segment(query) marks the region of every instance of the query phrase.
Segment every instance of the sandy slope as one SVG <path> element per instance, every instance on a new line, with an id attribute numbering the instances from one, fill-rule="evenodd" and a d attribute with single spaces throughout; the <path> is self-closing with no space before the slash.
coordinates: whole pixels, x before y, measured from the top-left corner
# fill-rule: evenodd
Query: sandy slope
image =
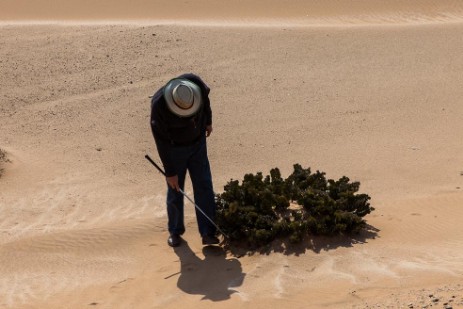
<path id="1" fill-rule="evenodd" d="M 463 14 L 463 3 L 458 0 L 328 0 L 321 1 L 313 0 L 255 0 L 251 1 L 235 0 L 197 0 L 193 1 L 163 0 L 68 0 L 64 1 L 44 0 L 2 0 L 0 4 L 0 20 L 14 21 L 49 20 L 152 20 L 176 22 L 183 21 L 220 24 L 226 23 L 259 22 L 305 24 L 330 23 L 381 23 L 405 23 L 455 21 L 461 21 Z"/>
<path id="2" fill-rule="evenodd" d="M 171 25 L 117 26 L 4 26 L 0 28 L 0 126 L 0 146 L 8 151 L 11 160 L 0 182 L 0 308 L 177 308 L 181 307 L 260 308 L 283 306 L 290 308 L 379 308 L 453 304 L 453 308 L 463 307 L 462 173 L 463 169 L 462 74 L 463 27 L 460 23 L 379 27 L 211 27 Z M 149 96 L 171 77 L 184 72 L 197 72 L 211 85 L 215 132 L 209 139 L 209 151 L 217 192 L 231 177 L 240 179 L 245 172 L 267 171 L 276 165 L 287 175 L 295 162 L 325 171 L 333 178 L 345 175 L 362 182 L 361 189 L 371 195 L 376 211 L 366 218 L 371 228 L 355 238 L 319 239 L 284 252 L 240 257 L 229 256 L 219 249 L 201 248 L 191 206 L 188 210 L 187 244 L 173 251 L 166 245 L 164 181 L 143 158 L 145 153 L 156 154 L 149 127 Z"/>

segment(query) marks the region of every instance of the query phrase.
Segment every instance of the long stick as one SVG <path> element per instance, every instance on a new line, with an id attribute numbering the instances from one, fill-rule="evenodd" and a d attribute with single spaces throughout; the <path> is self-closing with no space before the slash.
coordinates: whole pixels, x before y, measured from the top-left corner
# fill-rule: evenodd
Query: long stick
<path id="1" fill-rule="evenodd" d="M 182 195 L 188 199 L 195 207 L 195 208 L 203 214 L 206 219 L 215 226 L 220 233 L 224 235 L 224 237 L 229 238 L 227 234 L 225 234 L 211 218 L 204 213 L 204 212 L 182 189 L 179 189 Z M 145 158 L 152 164 L 156 167 L 159 172 L 165 176 L 166 176 L 165 172 L 151 159 L 149 155 L 145 155 Z"/>

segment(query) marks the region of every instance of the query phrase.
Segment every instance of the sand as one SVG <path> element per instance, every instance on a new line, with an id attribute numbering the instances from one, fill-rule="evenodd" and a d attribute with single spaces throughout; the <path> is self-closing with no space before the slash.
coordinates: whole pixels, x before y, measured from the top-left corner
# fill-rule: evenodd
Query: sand
<path id="1" fill-rule="evenodd" d="M 7 152 L 8 162 L 0 162 L 4 172 L 0 179 L 0 308 L 321 308 L 404 308 L 443 307 L 463 308 L 463 163 L 462 78 L 463 64 L 463 5 L 456 1 L 392 1 L 389 7 L 381 1 L 328 1 L 322 5 L 315 1 L 225 2 L 206 0 L 182 3 L 186 11 L 176 11 L 178 3 L 134 1 L 132 6 L 117 0 L 109 10 L 102 10 L 105 0 L 92 5 L 84 1 L 70 1 L 65 5 L 43 0 L 29 4 L 19 0 L 0 3 L 0 148 Z M 278 166 L 286 177 L 297 163 L 327 172 L 327 178 L 346 176 L 361 183 L 361 191 L 370 194 L 375 211 L 366 217 L 369 228 L 355 237 L 318 238 L 283 252 L 237 256 L 218 248 L 202 248 L 192 206 L 187 204 L 185 244 L 174 250 L 166 245 L 165 181 L 144 158 L 145 153 L 158 158 L 149 126 L 149 96 L 171 78 L 185 72 L 198 73 L 211 87 L 214 133 L 207 139 L 216 192 L 221 192 L 228 179 L 241 179 L 246 172 L 265 172 Z M 258 9 L 267 3 L 268 13 Z"/>

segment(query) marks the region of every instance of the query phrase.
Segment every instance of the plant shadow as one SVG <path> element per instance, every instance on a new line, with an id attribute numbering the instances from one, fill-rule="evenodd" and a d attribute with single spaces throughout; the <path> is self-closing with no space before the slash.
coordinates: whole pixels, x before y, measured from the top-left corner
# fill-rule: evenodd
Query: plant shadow
<path id="1" fill-rule="evenodd" d="M 320 236 L 309 235 L 304 238 L 301 243 L 295 244 L 290 243 L 288 238 L 274 240 L 271 244 L 258 248 L 254 248 L 238 246 L 232 244 L 228 244 L 223 248 L 233 256 L 240 257 L 246 255 L 261 254 L 268 255 L 272 253 L 281 253 L 287 255 L 295 255 L 297 256 L 305 253 L 309 250 L 318 253 L 325 251 L 333 250 L 342 247 L 352 247 L 357 244 L 363 244 L 371 240 L 378 238 L 379 229 L 367 224 L 363 230 L 357 234 L 350 235 Z"/>
<path id="2" fill-rule="evenodd" d="M 205 259 L 199 258 L 192 250 L 186 241 L 183 241 L 181 246 L 174 248 L 174 252 L 179 256 L 181 265 L 180 276 L 177 283 L 178 288 L 188 294 L 203 295 L 203 300 L 207 299 L 215 302 L 229 299 L 231 295 L 237 292 L 233 287 L 238 287 L 242 285 L 246 274 L 242 272 L 242 268 L 241 264 L 237 258 L 227 258 L 226 252 L 222 247 L 216 246 L 205 246 L 202 251 Z"/>

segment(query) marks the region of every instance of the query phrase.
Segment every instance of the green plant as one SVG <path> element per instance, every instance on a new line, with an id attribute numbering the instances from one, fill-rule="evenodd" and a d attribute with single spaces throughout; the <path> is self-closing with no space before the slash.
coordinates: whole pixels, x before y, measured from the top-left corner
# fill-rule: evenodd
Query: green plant
<path id="1" fill-rule="evenodd" d="M 287 239 L 291 243 L 299 243 L 308 235 L 333 235 L 357 233 L 367 224 L 362 218 L 375 209 L 369 205 L 370 197 L 366 194 L 356 194 L 360 186 L 360 182 L 350 182 L 349 178 L 345 176 L 336 181 L 325 177 L 325 173 L 317 171 L 313 174 L 309 168 L 305 169 L 295 163 L 293 173 L 284 180 L 278 168 L 271 169 L 270 174 L 264 177 L 262 173 L 252 174 L 246 174 L 242 182 L 231 180 L 224 186 L 224 192 L 216 195 L 218 209 L 216 219 L 218 224 L 229 236 L 228 242 L 255 248 L 267 245 L 277 238 Z"/>

